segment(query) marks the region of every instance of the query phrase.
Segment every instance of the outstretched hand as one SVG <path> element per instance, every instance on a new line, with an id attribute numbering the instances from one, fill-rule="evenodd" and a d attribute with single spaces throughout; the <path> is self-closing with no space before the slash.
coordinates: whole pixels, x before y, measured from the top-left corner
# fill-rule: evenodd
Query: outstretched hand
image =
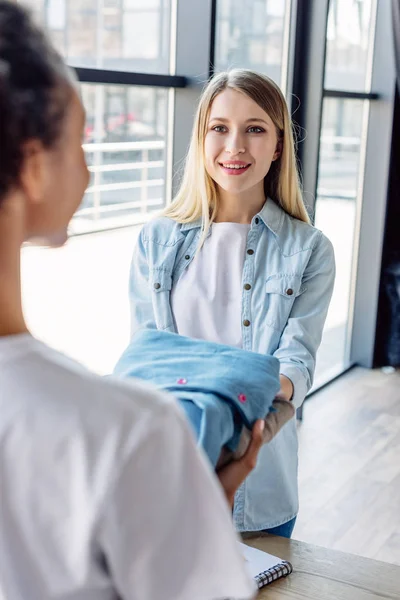
<path id="1" fill-rule="evenodd" d="M 259 451 L 264 442 L 264 438 L 265 420 L 260 419 L 255 422 L 252 430 L 250 442 L 245 452 L 241 457 L 230 462 L 226 465 L 217 470 L 217 475 L 224 490 L 229 504 L 233 508 L 235 494 L 237 490 L 256 465 Z"/>
<path id="2" fill-rule="evenodd" d="M 234 454 L 232 459 L 232 453 L 223 450 L 220 457 L 219 464 L 216 471 L 229 503 L 233 507 L 235 493 L 241 484 L 255 467 L 257 463 L 258 454 L 262 445 L 270 442 L 281 429 L 295 414 L 293 403 L 285 399 L 283 395 L 278 395 L 273 402 L 273 410 L 269 412 L 265 419 L 261 419 L 256 421 L 251 432 L 247 429 L 243 428 L 238 448 Z"/>

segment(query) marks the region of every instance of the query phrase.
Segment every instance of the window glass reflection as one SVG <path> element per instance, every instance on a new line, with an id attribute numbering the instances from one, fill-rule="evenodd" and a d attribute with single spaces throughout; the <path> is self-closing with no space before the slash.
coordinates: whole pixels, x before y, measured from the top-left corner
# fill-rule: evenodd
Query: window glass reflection
<path id="1" fill-rule="evenodd" d="M 336 263 L 336 276 L 335 287 L 324 331 L 322 343 L 318 354 L 315 381 L 316 385 L 323 383 L 347 367 L 347 358 L 348 350 L 347 337 L 350 313 L 353 249 L 354 245 L 358 189 L 360 175 L 360 157 L 364 139 L 362 134 L 363 128 L 364 111 L 368 109 L 368 101 L 337 99 L 326 98 L 324 101 L 320 148 L 319 171 L 315 218 L 315 225 L 325 233 L 334 244 Z"/>
<path id="2" fill-rule="evenodd" d="M 281 80 L 282 64 L 285 59 L 284 52 L 285 19 L 290 3 L 286 0 L 217 0 L 216 42 L 215 66 L 218 71 L 236 67 L 243 68 L 249 68 L 266 74 L 280 84 Z"/>
<path id="3" fill-rule="evenodd" d="M 327 34 L 325 84 L 326 89 L 340 89 L 358 91 L 368 91 L 368 60 L 370 49 L 370 35 L 374 22 L 376 0 L 331 0 L 329 11 Z"/>
<path id="4" fill-rule="evenodd" d="M 171 11 L 171 0 L 24 0 L 24 3 L 31 7 L 41 23 L 45 25 L 55 45 L 71 65 L 75 66 L 167 74 L 169 71 Z"/>
<path id="5" fill-rule="evenodd" d="M 91 176 L 91 180 L 82 204 L 71 224 L 71 233 L 79 233 L 143 222 L 153 213 L 160 210 L 165 204 L 166 139 L 168 108 L 168 90 L 161 88 L 122 86 L 110 86 L 83 84 L 81 88 L 87 116 L 84 146 Z"/>

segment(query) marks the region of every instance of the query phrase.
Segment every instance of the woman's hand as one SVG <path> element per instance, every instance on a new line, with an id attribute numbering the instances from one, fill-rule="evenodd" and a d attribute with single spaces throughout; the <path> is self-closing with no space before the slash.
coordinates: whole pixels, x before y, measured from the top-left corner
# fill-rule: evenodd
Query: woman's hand
<path id="1" fill-rule="evenodd" d="M 217 470 L 217 475 L 225 492 L 229 505 L 233 508 L 235 494 L 237 490 L 256 465 L 259 451 L 263 443 L 263 436 L 265 425 L 265 421 L 261 419 L 256 421 L 252 430 L 250 442 L 243 456 L 239 459 L 234 460 Z"/>
<path id="2" fill-rule="evenodd" d="M 289 378 L 284 375 L 280 374 L 280 383 L 281 387 L 280 391 L 278 395 L 289 401 L 293 399 L 292 398 L 294 393 L 294 387 L 292 382 Z"/>
<path id="3" fill-rule="evenodd" d="M 273 410 L 269 413 L 265 419 L 261 419 L 256 421 L 251 433 L 246 429 L 243 430 L 240 443 L 245 450 L 240 449 L 236 450 L 240 457 L 233 460 L 225 464 L 229 455 L 221 454 L 220 461 L 222 466 L 215 471 L 224 490 L 229 503 L 233 508 L 235 493 L 241 484 L 255 467 L 257 463 L 258 454 L 262 445 L 271 441 L 280 430 L 295 414 L 295 410 L 291 401 L 285 399 L 282 395 L 278 395 L 273 402 Z"/>

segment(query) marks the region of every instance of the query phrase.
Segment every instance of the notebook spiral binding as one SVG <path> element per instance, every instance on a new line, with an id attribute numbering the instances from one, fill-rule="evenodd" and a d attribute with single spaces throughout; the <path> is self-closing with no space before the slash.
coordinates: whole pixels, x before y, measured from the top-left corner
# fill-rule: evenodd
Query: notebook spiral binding
<path id="1" fill-rule="evenodd" d="M 285 577 L 290 574 L 293 570 L 292 564 L 286 561 L 282 561 L 281 563 L 270 569 L 261 573 L 254 578 L 259 589 L 272 582 L 283 577 Z"/>

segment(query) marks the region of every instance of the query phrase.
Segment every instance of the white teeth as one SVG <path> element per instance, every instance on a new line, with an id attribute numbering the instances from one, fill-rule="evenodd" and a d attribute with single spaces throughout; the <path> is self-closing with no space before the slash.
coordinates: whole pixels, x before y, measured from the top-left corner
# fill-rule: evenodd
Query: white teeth
<path id="1" fill-rule="evenodd" d="M 237 170 L 242 169 L 248 166 L 249 165 L 244 165 L 226 164 L 222 163 L 222 165 L 224 168 L 233 169 Z"/>

